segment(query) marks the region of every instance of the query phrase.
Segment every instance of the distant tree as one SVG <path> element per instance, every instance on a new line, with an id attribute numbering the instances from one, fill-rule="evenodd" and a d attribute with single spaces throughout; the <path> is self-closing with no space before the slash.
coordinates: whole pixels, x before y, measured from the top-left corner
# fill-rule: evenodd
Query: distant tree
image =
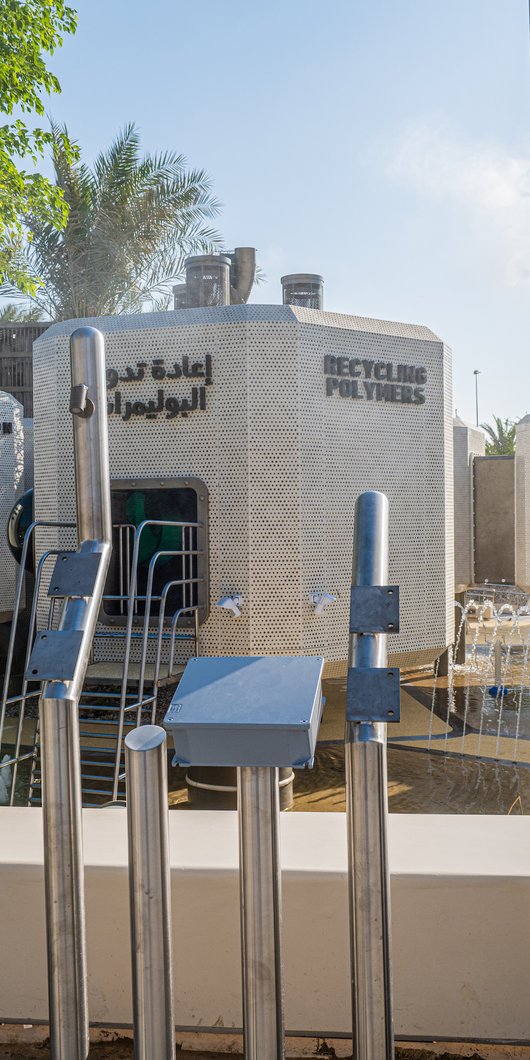
<path id="1" fill-rule="evenodd" d="M 39 306 L 24 306 L 11 303 L 6 303 L 0 311 L 0 324 L 11 323 L 36 323 L 44 321 L 43 313 Z"/>
<path id="2" fill-rule="evenodd" d="M 47 69 L 44 56 L 52 54 L 62 43 L 63 35 L 76 31 L 76 13 L 61 0 L 0 0 L 0 113 L 11 117 L 16 107 L 22 114 L 33 113 L 41 117 L 45 112 L 41 95 L 60 91 L 59 80 Z M 36 289 L 35 278 L 27 272 L 19 253 L 24 231 L 23 220 L 29 213 L 41 223 L 60 228 L 66 222 L 67 208 L 60 188 L 35 171 L 20 168 L 19 161 L 36 163 L 52 137 L 51 133 L 39 128 L 30 129 L 24 119 L 18 118 L 0 127 L 0 280 L 9 279 L 25 294 L 34 294 Z M 65 136 L 62 145 L 65 156 L 72 157 L 72 148 Z"/>
<path id="3" fill-rule="evenodd" d="M 488 436 L 489 441 L 486 441 L 486 455 L 510 455 L 515 453 L 516 426 L 516 422 L 509 419 L 503 419 L 493 415 L 494 422 L 494 426 L 484 423 L 481 426 Z"/>
<path id="4" fill-rule="evenodd" d="M 148 306 L 166 308 L 173 284 L 179 279 L 185 256 L 195 253 L 207 253 L 220 246 L 220 235 L 205 222 L 219 212 L 219 205 L 210 193 L 210 180 L 203 170 L 188 170 L 184 156 L 169 151 L 161 154 L 140 156 L 139 135 L 133 125 L 126 126 L 109 148 L 100 154 L 92 168 L 78 159 L 73 160 L 63 145 L 67 130 L 52 123 L 52 142 L 56 184 L 68 207 L 68 220 L 62 232 L 36 215 L 27 216 L 27 226 L 32 235 L 19 259 L 20 265 L 41 286 L 33 297 L 34 302 L 46 316 L 55 320 L 139 311 Z M 17 282 L 4 284 L 0 292 L 12 296 L 21 296 Z"/>

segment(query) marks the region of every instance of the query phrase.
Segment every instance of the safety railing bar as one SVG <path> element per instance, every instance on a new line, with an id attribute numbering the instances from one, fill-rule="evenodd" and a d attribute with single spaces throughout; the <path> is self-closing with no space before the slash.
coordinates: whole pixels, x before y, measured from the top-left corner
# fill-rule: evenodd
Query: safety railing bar
<path id="1" fill-rule="evenodd" d="M 195 639 L 196 643 L 196 657 L 198 654 L 198 622 L 199 608 L 197 604 L 192 607 L 177 609 L 173 616 L 171 626 L 171 643 L 168 664 L 168 669 L 169 675 L 174 675 L 174 664 L 175 640 Z M 185 635 L 177 635 L 176 631 L 179 619 L 183 613 L 189 613 L 195 611 L 195 631 L 193 636 Z"/>
<path id="2" fill-rule="evenodd" d="M 57 549 L 48 549 L 43 553 L 38 562 L 35 574 L 33 595 L 30 613 L 24 665 L 24 675 L 27 671 L 37 624 L 37 610 L 45 564 L 50 557 L 58 555 L 63 550 Z M 21 707 L 19 712 L 15 753 L 15 757 L 19 750 L 25 714 L 26 695 L 29 682 L 24 676 L 21 691 Z M 13 806 L 18 768 L 15 764 L 10 781 L 9 804 Z M 3 724 L 1 734 L 3 737 Z"/>
<path id="3" fill-rule="evenodd" d="M 35 529 L 42 527 L 53 528 L 69 528 L 70 524 L 49 523 L 44 521 L 34 520 L 30 525 L 25 533 L 20 560 L 20 567 L 16 585 L 15 597 L 6 662 L 0 707 L 0 748 L 2 741 L 6 705 L 11 677 L 12 666 L 20 609 L 23 588 L 26 576 L 26 571 L 25 567 L 30 540 Z M 35 599 L 37 592 L 37 586 L 35 585 L 33 595 Z"/>
<path id="4" fill-rule="evenodd" d="M 123 688 L 122 699 L 120 707 L 122 712 L 125 704 L 125 692 L 128 682 L 131 645 L 131 637 L 135 611 L 135 602 L 137 582 L 137 573 L 139 550 L 142 532 L 149 526 L 181 527 L 190 525 L 205 530 L 205 524 L 201 522 L 188 523 L 180 521 L 156 520 L 144 520 L 137 528 L 134 536 L 133 551 L 130 571 L 129 592 L 123 670 Z M 116 767 L 113 797 L 116 797 L 118 778 L 118 764 Z M 120 722 L 119 746 L 123 738 L 123 724 Z M 144 626 L 148 628 L 148 623 L 144 617 Z"/>
<path id="5" fill-rule="evenodd" d="M 144 634 L 142 645 L 140 664 L 140 673 L 138 685 L 138 698 L 142 702 L 144 689 L 148 636 L 150 622 L 153 582 L 156 565 L 161 558 L 173 557 L 182 555 L 181 550 L 158 550 L 151 558 L 149 562 L 145 604 L 144 621 Z M 184 579 L 179 579 L 178 583 L 184 585 Z M 156 685 L 152 688 L 156 695 Z M 138 726 L 140 723 L 140 716 L 138 716 Z M 156 702 L 152 710 L 154 711 L 156 707 Z"/>
<path id="6" fill-rule="evenodd" d="M 108 630 L 108 632 L 104 631 L 100 631 L 95 636 L 100 639 L 109 639 L 124 640 L 126 636 L 124 632 Z M 130 640 L 135 640 L 142 639 L 143 635 L 142 633 L 133 633 Z M 193 635 L 183 633 L 177 635 L 177 638 L 181 637 L 183 639 L 192 639 Z M 163 634 L 163 640 L 171 640 L 171 634 L 167 629 Z M 158 634 L 154 632 L 149 632 L 148 637 L 149 640 L 157 639 Z M 187 611 L 200 610 L 200 608 L 191 607 L 193 608 L 179 609 L 179 614 L 183 611 Z"/>
<path id="7" fill-rule="evenodd" d="M 4 769 L 29 759 L 33 757 L 33 750 L 23 755 L 19 755 L 4 761 L 0 762 L 0 770 Z"/>

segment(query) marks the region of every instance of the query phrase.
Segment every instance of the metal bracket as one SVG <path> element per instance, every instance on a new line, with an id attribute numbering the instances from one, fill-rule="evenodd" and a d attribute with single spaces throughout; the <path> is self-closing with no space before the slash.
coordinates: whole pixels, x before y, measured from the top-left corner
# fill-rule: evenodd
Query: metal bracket
<path id="1" fill-rule="evenodd" d="M 70 414 L 83 418 L 90 418 L 93 414 L 95 410 L 95 406 L 93 402 L 88 396 L 88 387 L 85 383 L 72 386 L 71 391 L 69 407 Z"/>
<path id="2" fill-rule="evenodd" d="M 94 593 L 95 584 L 101 560 L 101 553 L 76 553 L 60 552 L 57 556 L 48 591 L 48 597 L 91 597 Z"/>
<path id="3" fill-rule="evenodd" d="M 37 633 L 25 675 L 25 679 L 29 681 L 40 681 L 49 680 L 68 681 L 73 679 L 80 649 L 84 634 L 82 630 L 46 630 Z"/>
<path id="4" fill-rule="evenodd" d="M 352 585 L 350 601 L 350 633 L 399 633 L 399 586 L 364 586 Z"/>
<path id="5" fill-rule="evenodd" d="M 348 670 L 346 701 L 346 720 L 354 722 L 368 721 L 377 722 L 398 722 L 400 718 L 400 669 L 396 667 L 368 668 L 357 668 L 353 667 Z"/>

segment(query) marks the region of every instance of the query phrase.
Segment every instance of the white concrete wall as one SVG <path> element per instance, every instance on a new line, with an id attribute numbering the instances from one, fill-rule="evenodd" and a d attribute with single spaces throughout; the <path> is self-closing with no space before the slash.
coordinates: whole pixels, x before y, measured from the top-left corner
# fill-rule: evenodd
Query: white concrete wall
<path id="1" fill-rule="evenodd" d="M 530 416 L 526 415 L 517 425 L 516 432 L 515 476 L 515 580 L 517 585 L 530 593 Z"/>
<path id="2" fill-rule="evenodd" d="M 393 815 L 390 819 L 390 852 L 394 946 L 395 1030 L 402 1037 L 530 1040 L 528 984 L 530 977 L 530 817 L 486 817 Z M 235 812 L 170 813 L 176 1022 L 180 1027 L 237 1027 L 241 1025 L 237 856 L 237 822 Z M 350 1018 L 345 819 L 344 814 L 282 814 L 283 926 L 287 1029 L 328 1034 L 350 1032 Z M 47 1018 L 41 811 L 34 809 L 0 808 L 0 870 L 2 961 L 0 965 L 0 1021 L 19 1020 L 28 1023 Z M 91 1021 L 107 1024 L 131 1022 L 126 833 L 125 810 L 84 810 L 90 1012 Z"/>
<path id="3" fill-rule="evenodd" d="M 463 421 L 459 418 L 454 418 L 453 425 L 454 482 L 454 543 L 455 565 L 455 592 L 461 592 L 474 583 L 474 518 L 473 495 L 473 463 L 475 456 L 483 456 L 485 452 L 485 434 L 483 430 Z"/>

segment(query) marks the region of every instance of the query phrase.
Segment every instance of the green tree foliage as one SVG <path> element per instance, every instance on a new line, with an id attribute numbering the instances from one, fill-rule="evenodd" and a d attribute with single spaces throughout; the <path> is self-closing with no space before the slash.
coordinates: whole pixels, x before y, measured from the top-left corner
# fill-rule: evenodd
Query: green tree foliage
<path id="1" fill-rule="evenodd" d="M 43 96 L 60 91 L 59 80 L 47 69 L 45 59 L 60 46 L 64 35 L 76 31 L 76 13 L 61 0 L 0 0 L 0 113 L 11 117 L 15 110 L 22 114 L 34 113 L 41 117 L 44 113 Z M 0 127 L 0 277 L 9 279 L 24 293 L 35 294 L 35 280 L 26 273 L 19 252 L 23 236 L 23 218 L 30 214 L 42 223 L 47 222 L 59 228 L 65 223 L 67 208 L 60 190 L 38 172 L 19 168 L 21 162 L 37 163 L 46 146 L 52 139 L 52 134 L 40 128 L 30 129 L 21 116 Z M 66 154 L 72 153 L 66 138 L 62 147 Z"/>
<path id="2" fill-rule="evenodd" d="M 218 212 L 219 205 L 210 194 L 210 182 L 204 171 L 188 169 L 184 157 L 173 152 L 140 156 L 138 132 L 129 124 L 107 150 L 101 153 L 91 169 L 79 159 L 72 160 L 64 146 L 67 130 L 52 124 L 53 159 L 57 186 L 68 208 L 68 220 L 62 232 L 38 216 L 30 216 L 27 222 L 33 236 L 18 259 L 19 265 L 34 281 L 42 283 L 33 299 L 46 316 L 56 320 L 143 310 L 146 306 L 167 308 L 172 284 L 178 280 L 186 255 L 210 251 L 220 246 L 220 236 L 205 222 Z M 3 284 L 2 293 L 12 296 L 21 294 L 16 283 Z"/>
<path id="3" fill-rule="evenodd" d="M 486 455 L 510 455 L 515 453 L 516 423 L 508 418 L 504 420 L 500 417 L 494 416 L 494 426 L 484 423 L 480 425 L 490 439 L 486 441 Z"/>
<path id="4" fill-rule="evenodd" d="M 0 324 L 13 323 L 37 323 L 44 320 L 42 310 L 37 306 L 26 306 L 18 304 L 6 303 L 0 310 Z"/>

